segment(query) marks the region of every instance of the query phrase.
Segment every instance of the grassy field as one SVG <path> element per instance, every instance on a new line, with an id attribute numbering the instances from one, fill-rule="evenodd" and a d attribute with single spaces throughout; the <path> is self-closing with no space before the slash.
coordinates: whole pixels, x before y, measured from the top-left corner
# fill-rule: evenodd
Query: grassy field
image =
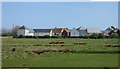
<path id="1" fill-rule="evenodd" d="M 70 38 L 66 38 L 52 39 L 54 38 L 46 39 L 26 39 L 8 38 L 3 38 L 2 41 L 2 66 L 5 67 L 117 67 L 118 65 L 118 57 L 117 50 L 118 52 L 118 47 L 106 47 L 103 45 L 108 44 L 118 44 L 118 39 L 88 39 Z M 73 44 L 75 42 L 84 42 L 88 43 L 86 45 L 82 45 L 66 46 L 49 46 L 51 48 L 66 48 L 72 51 L 72 50 L 77 52 L 76 53 L 72 53 L 70 52 L 66 53 L 62 52 L 46 52 L 39 55 L 35 53 L 32 52 L 29 54 L 24 51 L 27 49 L 40 49 L 48 47 L 48 46 L 11 46 L 9 44 L 36 44 L 38 43 L 43 44 L 47 44 L 51 41 L 57 41 L 55 40 L 60 40 L 65 42 L 65 44 Z M 10 51 L 10 49 L 11 47 L 15 47 L 16 49 L 16 51 Z"/>

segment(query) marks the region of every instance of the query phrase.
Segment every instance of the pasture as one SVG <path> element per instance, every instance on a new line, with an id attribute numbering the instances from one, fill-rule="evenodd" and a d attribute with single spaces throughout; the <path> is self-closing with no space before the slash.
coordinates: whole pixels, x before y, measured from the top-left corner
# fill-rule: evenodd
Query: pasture
<path id="1" fill-rule="evenodd" d="M 117 67 L 118 65 L 118 47 L 106 47 L 105 44 L 118 44 L 118 39 L 89 39 L 71 38 L 49 38 L 41 39 L 43 38 L 38 39 L 32 38 L 2 38 L 2 66 L 5 67 Z M 51 51 L 38 54 L 30 51 L 31 52 L 25 52 L 25 50 L 30 49 L 44 49 L 47 48 L 54 48 L 56 49 L 65 48 L 69 50 L 69 52 L 57 52 Z M 45 45 L 38 46 L 34 44 L 48 44 L 52 41 L 62 41 L 64 45 L 65 43 L 66 45 L 64 46 L 55 45 L 53 46 L 43 46 Z M 81 45 L 77 44 L 73 44 L 76 42 L 82 42 L 86 44 Z M 15 51 L 11 51 L 11 48 L 15 48 Z M 9 45 L 11 44 L 19 44 L 17 45 Z M 69 45 L 67 46 L 67 44 L 70 44 L 70 47 Z M 25 44 L 27 45 L 22 45 Z"/>

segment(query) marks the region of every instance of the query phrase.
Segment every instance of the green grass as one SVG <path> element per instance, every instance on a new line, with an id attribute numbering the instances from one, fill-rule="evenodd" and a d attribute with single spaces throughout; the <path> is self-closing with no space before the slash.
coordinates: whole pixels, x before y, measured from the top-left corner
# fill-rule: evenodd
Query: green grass
<path id="1" fill-rule="evenodd" d="M 118 39 L 88 39 L 70 38 L 66 38 L 52 39 L 54 38 L 46 39 L 19 39 L 15 38 L 11 39 L 7 38 L 3 38 L 2 41 L 2 66 L 5 67 L 117 67 L 118 65 L 118 57 L 117 50 L 118 52 L 118 47 L 107 47 L 103 46 L 106 44 L 118 44 Z M 49 46 L 52 48 L 69 48 L 67 49 L 72 50 L 77 51 L 77 53 L 73 53 L 67 52 L 69 53 L 57 52 L 46 52 L 39 55 L 36 54 L 31 52 L 30 54 L 29 54 L 23 51 L 27 49 L 40 49 L 48 47 L 46 46 L 9 46 L 9 44 L 34 44 L 38 43 L 45 44 L 49 43 L 51 41 L 55 41 L 57 40 L 61 40 L 65 42 L 65 44 L 73 44 L 75 42 L 87 42 L 87 44 L 85 45 L 66 46 L 60 47 L 62 46 Z M 16 51 L 15 52 L 11 52 L 9 49 L 12 47 L 15 47 L 16 49 Z"/>

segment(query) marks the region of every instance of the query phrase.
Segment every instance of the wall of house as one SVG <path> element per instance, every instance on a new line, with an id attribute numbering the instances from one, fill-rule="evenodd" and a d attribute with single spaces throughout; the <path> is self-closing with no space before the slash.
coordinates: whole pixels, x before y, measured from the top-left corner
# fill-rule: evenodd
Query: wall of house
<path id="1" fill-rule="evenodd" d="M 30 33 L 26 36 L 34 36 L 34 33 Z"/>
<path id="2" fill-rule="evenodd" d="M 79 36 L 86 36 L 86 30 L 80 30 L 79 32 Z"/>
<path id="3" fill-rule="evenodd" d="M 70 33 L 70 36 L 73 37 L 78 37 L 79 36 L 79 32 L 75 29 L 72 29 Z"/>
<path id="4" fill-rule="evenodd" d="M 50 35 L 50 33 L 40 32 L 38 33 L 34 33 L 34 36 L 39 36 Z"/>
<path id="5" fill-rule="evenodd" d="M 26 36 L 25 35 L 25 29 L 19 29 L 17 32 L 18 37 L 20 35 Z"/>
<path id="6" fill-rule="evenodd" d="M 50 34 L 50 36 L 53 36 L 53 31 L 51 29 Z"/>
<path id="7" fill-rule="evenodd" d="M 28 36 L 34 36 L 34 33 L 29 33 L 29 30 L 25 29 L 19 29 L 17 32 L 18 37 L 19 35 Z"/>

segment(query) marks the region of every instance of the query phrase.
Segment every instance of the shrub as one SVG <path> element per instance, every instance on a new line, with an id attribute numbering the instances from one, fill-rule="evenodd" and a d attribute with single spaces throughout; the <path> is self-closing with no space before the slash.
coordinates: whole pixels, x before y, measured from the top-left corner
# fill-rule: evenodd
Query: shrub
<path id="1" fill-rule="evenodd" d="M 98 38 L 104 38 L 105 36 L 101 33 L 99 33 L 98 36 Z"/>
<path id="2" fill-rule="evenodd" d="M 44 38 L 50 38 L 50 36 L 48 35 L 44 35 Z"/>
<path id="3" fill-rule="evenodd" d="M 98 35 L 94 33 L 88 37 L 91 37 L 89 38 L 97 39 L 98 37 Z"/>
<path id="4" fill-rule="evenodd" d="M 38 39 L 40 37 L 36 36 L 34 37 Z"/>
<path id="5" fill-rule="evenodd" d="M 14 36 L 8 33 L 4 34 L 1 34 L 1 36 Z"/>
<path id="6" fill-rule="evenodd" d="M 63 38 L 60 36 L 54 36 L 54 38 Z"/>
<path id="7" fill-rule="evenodd" d="M 88 36 L 84 36 L 84 38 L 88 39 L 90 37 Z"/>
<path id="8" fill-rule="evenodd" d="M 118 36 L 118 34 L 117 33 L 114 33 L 110 34 L 110 37 L 113 38 L 117 38 Z"/>
<path id="9" fill-rule="evenodd" d="M 18 38 L 24 38 L 24 36 L 23 35 L 19 35 Z"/>

